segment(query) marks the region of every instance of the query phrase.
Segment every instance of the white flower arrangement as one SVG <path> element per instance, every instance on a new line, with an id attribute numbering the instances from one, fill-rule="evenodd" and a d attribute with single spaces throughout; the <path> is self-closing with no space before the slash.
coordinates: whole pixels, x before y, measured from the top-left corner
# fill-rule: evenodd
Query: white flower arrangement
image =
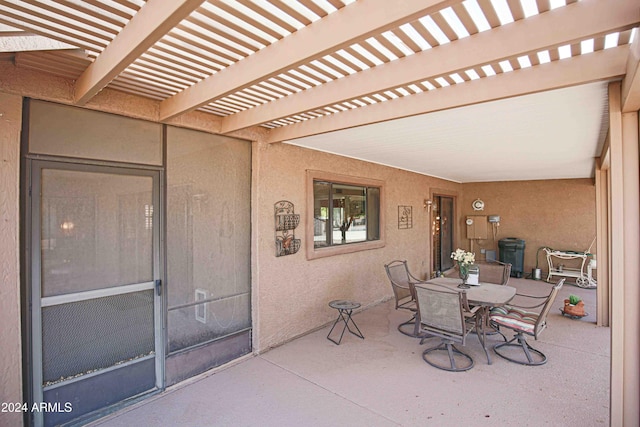
<path id="1" fill-rule="evenodd" d="M 456 251 L 451 253 L 451 258 L 459 263 L 461 266 L 466 267 L 471 265 L 475 263 L 475 253 L 468 252 L 462 249 L 458 248 Z"/>

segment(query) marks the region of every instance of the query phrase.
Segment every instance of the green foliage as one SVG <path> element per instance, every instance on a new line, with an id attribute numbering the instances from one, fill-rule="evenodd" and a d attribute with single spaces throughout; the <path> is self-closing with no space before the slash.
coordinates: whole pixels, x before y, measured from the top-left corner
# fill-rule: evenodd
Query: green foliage
<path id="1" fill-rule="evenodd" d="M 569 303 L 573 305 L 575 305 L 581 301 L 581 298 L 578 296 L 574 295 L 570 295 L 569 298 Z"/>

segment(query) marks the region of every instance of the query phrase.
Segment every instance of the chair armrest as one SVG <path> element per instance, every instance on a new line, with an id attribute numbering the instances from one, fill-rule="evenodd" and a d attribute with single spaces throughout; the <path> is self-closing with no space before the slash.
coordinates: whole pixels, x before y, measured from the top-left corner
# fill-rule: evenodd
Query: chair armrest
<path id="1" fill-rule="evenodd" d="M 540 307 L 545 305 L 547 301 L 548 297 L 543 297 L 544 299 L 545 300 L 537 304 L 531 305 L 526 305 L 520 304 L 510 303 L 506 304 L 511 307 L 519 308 L 524 309 L 531 309 Z M 537 298 L 539 297 L 535 297 L 533 298 Z M 518 294 L 515 295 L 518 296 Z"/>
<path id="2" fill-rule="evenodd" d="M 408 272 L 409 277 L 411 280 L 413 284 L 420 283 L 425 283 L 429 280 L 423 280 L 416 277 L 410 272 Z"/>
<path id="3" fill-rule="evenodd" d="M 514 304 L 507 304 L 511 307 L 519 308 L 524 309 L 531 309 L 541 307 L 545 305 L 546 301 L 545 299 L 545 301 L 539 304 L 531 306 L 527 306 Z"/>
<path id="4" fill-rule="evenodd" d="M 547 296 L 549 295 L 539 296 L 530 295 L 526 294 L 516 293 L 515 296 L 520 296 L 524 297 L 540 299 L 549 297 Z"/>
<path id="5" fill-rule="evenodd" d="M 540 307 L 544 305 L 547 301 L 549 295 L 538 296 L 526 294 L 516 293 L 514 298 L 519 297 L 530 298 L 529 303 L 533 304 L 535 301 L 532 300 L 544 300 L 534 305 L 525 305 L 525 303 L 509 303 L 508 306 L 524 309 L 531 309 Z"/>
<path id="6" fill-rule="evenodd" d="M 475 306 L 471 307 L 468 307 L 468 310 L 465 308 L 464 314 L 466 315 L 469 314 L 474 315 L 483 307 L 481 306 Z"/>
<path id="7" fill-rule="evenodd" d="M 465 314 L 474 314 L 482 307 L 480 306 L 475 306 L 471 307 L 468 302 L 466 294 L 463 290 L 462 295 L 462 307 Z"/>

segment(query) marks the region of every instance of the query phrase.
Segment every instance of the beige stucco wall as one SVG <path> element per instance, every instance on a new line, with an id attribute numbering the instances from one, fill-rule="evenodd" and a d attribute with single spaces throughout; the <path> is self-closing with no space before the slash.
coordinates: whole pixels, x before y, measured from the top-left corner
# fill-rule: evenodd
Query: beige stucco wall
<path id="1" fill-rule="evenodd" d="M 254 179 L 257 183 L 257 194 L 254 200 L 254 233 L 256 237 L 257 265 L 253 272 L 257 276 L 254 299 L 255 350 L 263 351 L 323 325 L 335 319 L 336 313 L 326 304 L 333 299 L 349 298 L 367 306 L 391 297 L 392 291 L 384 270 L 384 264 L 396 259 L 406 259 L 412 272 L 420 277 L 425 277 L 430 267 L 430 236 L 428 215 L 422 202 L 430 196 L 431 187 L 443 188 L 455 192 L 461 190 L 459 184 L 383 166 L 284 144 L 257 144 L 254 150 Z M 305 257 L 304 227 L 311 213 L 306 210 L 306 172 L 310 169 L 384 181 L 386 226 L 386 246 L 382 248 L 310 260 Z M 274 202 L 288 200 L 294 204 L 296 213 L 301 214 L 301 223 L 295 231 L 296 238 L 303 240 L 301 249 L 297 254 L 275 257 Z M 413 229 L 398 229 L 398 205 L 413 206 Z"/>
<path id="2" fill-rule="evenodd" d="M 22 402 L 21 342 L 20 309 L 19 248 L 19 167 L 21 116 L 22 97 L 0 92 L 0 183 L 2 183 L 0 190 L 0 334 L 0 402 Z M 21 413 L 1 413 L 0 424 L 17 426 L 22 424 Z"/>
<path id="3" fill-rule="evenodd" d="M 545 246 L 560 250 L 584 251 L 589 247 L 596 236 L 596 196 L 594 179 L 568 179 L 562 180 L 519 181 L 476 183 L 463 184 L 462 216 L 459 222 L 463 228 L 466 215 L 500 215 L 501 219 L 496 240 L 492 239 L 492 227 L 488 225 L 488 240 L 474 241 L 474 252 L 479 253 L 481 248 L 495 250 L 498 257 L 498 243 L 501 238 L 513 237 L 525 240 L 524 274 L 530 274 L 536 263 L 536 255 L 538 248 Z M 472 202 L 478 198 L 485 202 L 485 211 L 479 212 L 472 210 Z M 545 251 L 540 251 L 538 263 L 544 274 L 547 270 Z M 467 233 L 463 232 L 461 243 L 468 248 L 470 241 L 465 238 Z M 592 253 L 597 252 L 595 243 L 592 248 Z"/>

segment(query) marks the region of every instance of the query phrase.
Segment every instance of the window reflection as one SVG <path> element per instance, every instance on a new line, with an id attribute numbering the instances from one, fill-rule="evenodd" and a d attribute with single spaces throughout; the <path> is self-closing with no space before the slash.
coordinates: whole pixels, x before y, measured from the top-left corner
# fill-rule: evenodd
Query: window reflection
<path id="1" fill-rule="evenodd" d="M 151 177 L 52 169 L 43 169 L 41 186 L 41 231 L 42 297 L 54 296 L 116 286 L 152 281 L 152 223 L 153 213 Z"/>
<path id="2" fill-rule="evenodd" d="M 320 247 L 333 246 L 379 239 L 378 221 L 379 213 L 379 189 L 374 187 L 367 187 L 320 181 L 314 181 L 314 247 Z"/>

